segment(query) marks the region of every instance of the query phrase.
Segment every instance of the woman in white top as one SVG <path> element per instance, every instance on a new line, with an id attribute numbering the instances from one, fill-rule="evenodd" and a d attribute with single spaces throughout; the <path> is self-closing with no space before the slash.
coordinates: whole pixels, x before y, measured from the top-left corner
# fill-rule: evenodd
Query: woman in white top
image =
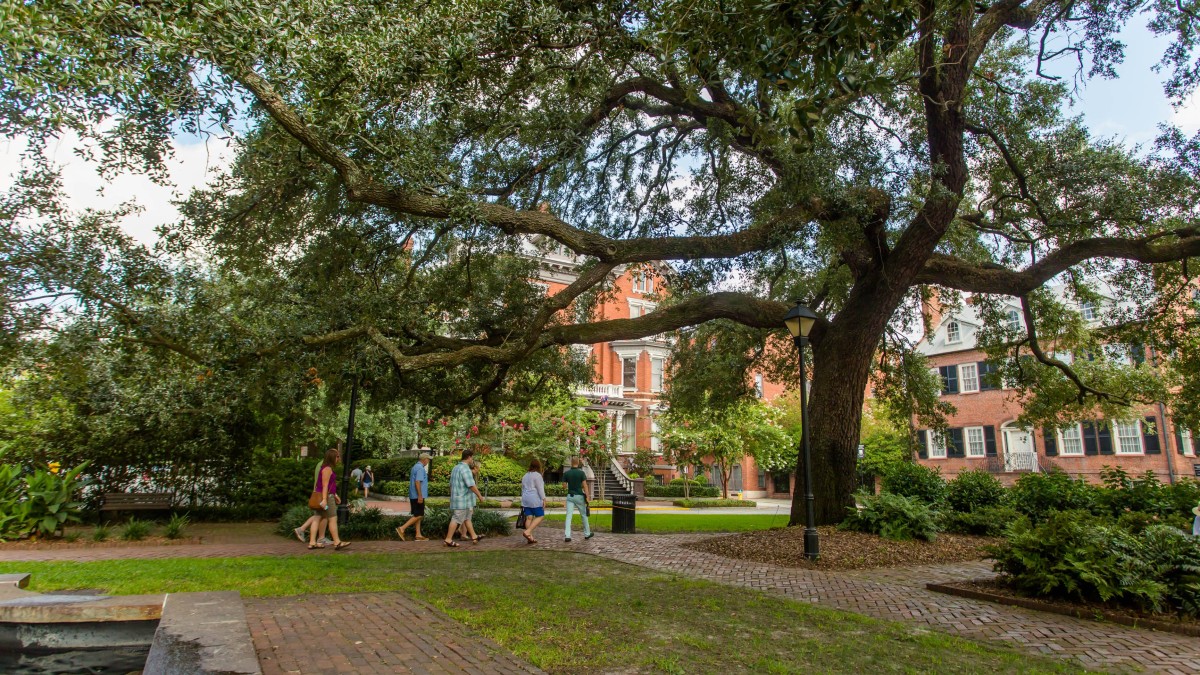
<path id="1" fill-rule="evenodd" d="M 545 517 L 545 489 L 541 462 L 536 458 L 531 460 L 529 470 L 522 479 L 522 488 L 521 501 L 522 513 L 526 519 L 526 527 L 522 533 L 529 544 L 536 544 L 537 540 L 533 537 L 533 533 Z"/>

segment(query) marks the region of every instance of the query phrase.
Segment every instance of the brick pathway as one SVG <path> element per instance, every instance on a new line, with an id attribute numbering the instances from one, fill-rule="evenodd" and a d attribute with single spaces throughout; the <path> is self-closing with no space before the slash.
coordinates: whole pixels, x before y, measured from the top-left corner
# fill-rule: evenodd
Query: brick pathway
<path id="1" fill-rule="evenodd" d="M 438 674 L 460 673 L 510 675 L 542 672 L 426 604 L 399 593 L 370 593 L 297 596 L 276 598 L 245 598 L 246 614 L 255 647 L 264 675 L 280 675 L 293 673 Z"/>
<path id="2" fill-rule="evenodd" d="M 982 563 L 842 572 L 819 572 L 730 559 L 682 547 L 711 535 L 622 535 L 600 534 L 590 541 L 562 542 L 553 528 L 541 528 L 538 549 L 565 550 L 591 554 L 634 565 L 736 586 L 752 588 L 798 600 L 886 619 L 906 621 L 972 639 L 1000 641 L 1036 653 L 1074 658 L 1087 667 L 1101 670 L 1200 673 L 1200 639 L 1083 620 L 934 593 L 923 588 L 927 582 L 986 576 L 989 567 Z M 310 552 L 298 543 L 274 538 L 261 544 L 192 545 L 149 548 L 68 549 L 56 551 L 0 550 L 0 560 L 92 560 L 125 558 L 228 557 L 251 555 L 344 555 L 329 550 Z M 448 551 L 437 541 L 423 542 L 357 542 L 351 552 L 435 553 Z M 501 539 L 490 538 L 477 545 L 465 544 L 458 551 L 524 548 L 523 540 L 515 536 Z"/>

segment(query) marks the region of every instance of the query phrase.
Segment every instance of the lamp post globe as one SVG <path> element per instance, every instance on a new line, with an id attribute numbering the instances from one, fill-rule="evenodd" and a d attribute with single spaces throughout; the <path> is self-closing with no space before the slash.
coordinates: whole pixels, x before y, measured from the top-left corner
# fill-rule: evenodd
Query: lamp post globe
<path id="1" fill-rule="evenodd" d="M 805 509 L 806 523 L 804 535 L 804 555 L 814 561 L 819 557 L 819 539 L 815 524 L 815 506 L 812 488 L 810 439 L 808 413 L 808 397 L 805 362 L 805 347 L 808 343 L 808 335 L 819 316 L 797 300 L 795 306 L 791 308 L 784 318 L 784 322 L 792 336 L 799 355 L 802 437 L 803 478 L 805 495 Z"/>

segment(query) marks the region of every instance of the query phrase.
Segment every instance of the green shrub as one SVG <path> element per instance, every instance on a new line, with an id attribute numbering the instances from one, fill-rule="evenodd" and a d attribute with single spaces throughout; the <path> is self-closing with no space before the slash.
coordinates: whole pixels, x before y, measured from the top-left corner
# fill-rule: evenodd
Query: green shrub
<path id="1" fill-rule="evenodd" d="M 318 459 L 313 458 L 300 459 L 273 459 L 254 463 L 245 474 L 229 484 L 227 488 L 218 493 L 216 503 L 204 506 L 226 508 L 229 515 L 222 518 L 221 512 L 214 511 L 212 516 L 222 519 L 238 520 L 242 519 L 231 514 L 253 514 L 260 520 L 279 516 L 291 504 L 311 493 Z M 189 508 L 197 518 L 202 517 L 200 511 Z"/>
<path id="2" fill-rule="evenodd" d="M 22 478 L 20 469 L 17 465 L 0 464 L 0 541 L 21 536 L 27 531 L 20 513 L 24 490 L 24 482 Z"/>
<path id="3" fill-rule="evenodd" d="M 107 540 L 111 535 L 110 528 L 103 525 L 98 525 L 93 531 L 91 537 L 92 541 L 97 542 L 102 542 Z"/>
<path id="4" fill-rule="evenodd" d="M 298 505 L 290 508 L 281 516 L 276 528 L 276 534 L 290 538 L 295 536 L 293 531 L 305 523 L 312 515 L 312 510 L 305 505 Z"/>
<path id="5" fill-rule="evenodd" d="M 887 539 L 898 540 L 920 539 L 930 541 L 936 540 L 937 530 L 933 512 L 927 504 L 916 498 L 890 493 L 884 493 L 877 496 L 864 497 L 862 508 L 850 508 L 848 517 L 839 525 L 840 529 L 877 534 Z"/>
<path id="6" fill-rule="evenodd" d="M 1096 489 L 1081 480 L 1075 480 L 1059 469 L 1044 473 L 1031 473 L 1021 476 L 1005 495 L 1005 503 L 1025 515 L 1034 523 L 1041 523 L 1052 513 L 1074 510 L 1090 511 L 1094 506 L 1096 498 Z"/>
<path id="7" fill-rule="evenodd" d="M 1120 604 L 1156 611 L 1170 609 L 1194 616 L 1200 608 L 1200 541 L 1168 526 L 1150 525 L 1140 536 L 1082 510 L 1049 513 L 1044 521 L 1035 525 L 1022 518 L 1008 530 L 1004 543 L 988 548 L 1002 579 L 1021 592 L 1031 595 Z"/>
<path id="8" fill-rule="evenodd" d="M 1200 538 L 1190 536 L 1176 528 L 1165 525 L 1150 525 L 1140 537 L 1142 546 L 1140 551 L 1154 579 L 1165 586 L 1165 604 L 1176 611 L 1187 616 L 1200 617 Z"/>
<path id="9" fill-rule="evenodd" d="M 961 473 L 954 479 L 948 482 L 946 488 L 946 503 L 949 508 L 957 512 L 966 513 L 981 508 L 998 506 L 1004 498 L 1004 488 L 996 477 L 982 470 L 969 470 Z"/>
<path id="10" fill-rule="evenodd" d="M 82 521 L 81 512 L 82 502 L 75 500 L 80 488 L 77 476 L 87 466 L 86 462 L 74 468 L 57 474 L 41 469 L 22 477 L 19 467 L 12 465 L 0 465 L 0 541 L 9 538 L 28 536 L 52 537 L 61 533 L 66 524 Z"/>
<path id="11" fill-rule="evenodd" d="M 708 487 L 709 485 L 706 479 L 690 479 L 685 482 L 689 482 L 692 486 L 703 487 Z M 685 479 L 681 477 L 673 478 L 669 483 L 669 485 L 684 485 Z"/>
<path id="12" fill-rule="evenodd" d="M 1008 506 L 985 506 L 966 512 L 946 510 L 939 513 L 938 518 L 939 530 L 957 534 L 996 537 L 1002 535 L 1009 524 L 1018 519 L 1023 517 L 1020 513 Z"/>
<path id="13" fill-rule="evenodd" d="M 376 459 L 367 459 L 355 460 L 351 462 L 351 470 L 356 468 L 363 469 L 370 465 L 374 474 L 376 485 L 385 480 L 400 481 L 408 482 L 412 466 L 419 460 L 415 457 L 400 457 L 398 458 Z"/>
<path id="14" fill-rule="evenodd" d="M 883 491 L 898 495 L 917 499 L 928 505 L 936 507 L 944 501 L 946 493 L 946 482 L 940 474 L 940 469 L 935 469 L 909 461 L 893 465 L 891 471 L 883 478 L 882 487 Z"/>
<path id="15" fill-rule="evenodd" d="M 1159 481 L 1152 471 L 1148 471 L 1139 477 L 1132 477 L 1121 467 L 1104 466 L 1099 473 L 1104 487 L 1095 489 L 1095 511 L 1118 517 L 1123 513 L 1133 511 L 1162 516 L 1168 514 L 1172 508 L 1171 489 Z"/>
<path id="16" fill-rule="evenodd" d="M 673 502 L 674 506 L 679 506 L 685 508 L 706 508 L 729 507 L 756 507 L 756 502 L 749 500 L 727 499 L 678 499 Z"/>
<path id="17" fill-rule="evenodd" d="M 143 521 L 136 518 L 131 518 L 121 530 L 120 539 L 128 541 L 140 541 L 151 534 L 151 523 L 147 521 Z"/>
<path id="18" fill-rule="evenodd" d="M 409 485 L 408 481 L 391 480 L 387 480 L 377 483 L 373 488 L 376 493 L 392 496 L 399 496 L 403 497 L 409 495 Z"/>
<path id="19" fill-rule="evenodd" d="M 685 497 L 683 484 L 674 484 L 665 486 L 645 484 L 645 495 L 648 497 L 667 497 L 676 498 Z M 720 497 L 720 488 L 715 486 L 694 486 L 689 489 L 688 497 L 693 498 Z"/>
<path id="20" fill-rule="evenodd" d="M 1191 509 L 1200 503 L 1200 481 L 1189 478 L 1178 478 L 1174 484 L 1167 487 L 1167 491 L 1170 513 L 1191 520 L 1192 518 Z"/>
<path id="21" fill-rule="evenodd" d="M 173 514 L 164 529 L 164 536 L 169 539 L 177 539 L 183 536 L 185 529 L 189 523 L 189 516 L 185 514 Z"/>

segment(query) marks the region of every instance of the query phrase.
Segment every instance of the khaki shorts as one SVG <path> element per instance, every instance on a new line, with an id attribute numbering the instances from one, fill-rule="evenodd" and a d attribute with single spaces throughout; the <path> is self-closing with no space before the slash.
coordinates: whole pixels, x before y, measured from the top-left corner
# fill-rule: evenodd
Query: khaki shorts
<path id="1" fill-rule="evenodd" d="M 472 519 L 473 509 L 454 509 L 451 513 L 451 522 L 459 524 L 462 524 Z"/>

